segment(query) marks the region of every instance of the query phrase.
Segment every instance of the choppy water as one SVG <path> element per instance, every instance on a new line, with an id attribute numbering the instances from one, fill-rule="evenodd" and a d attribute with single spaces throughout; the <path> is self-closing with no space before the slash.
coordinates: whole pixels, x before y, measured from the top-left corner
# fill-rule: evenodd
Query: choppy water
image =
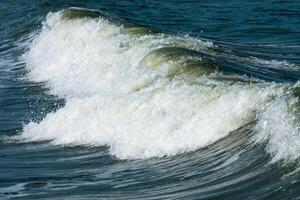
<path id="1" fill-rule="evenodd" d="M 61 3 L 53 1 L 13 2 L 5 1 L 0 3 L 0 135 L 0 199 L 300 199 L 299 173 L 300 141 L 299 125 L 300 65 L 300 16 L 299 12 L 300 4 L 296 1 L 182 1 L 168 1 L 123 1 L 87 2 L 73 1 Z"/>

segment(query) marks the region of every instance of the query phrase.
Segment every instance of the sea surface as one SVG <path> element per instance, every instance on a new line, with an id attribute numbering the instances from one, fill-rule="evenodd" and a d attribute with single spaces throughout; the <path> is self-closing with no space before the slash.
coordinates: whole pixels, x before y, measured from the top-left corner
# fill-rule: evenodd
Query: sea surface
<path id="1" fill-rule="evenodd" d="M 300 199 L 300 11 L 300 0 L 232 0 L 180 1 L 176 0 L 130 1 L 103 1 L 1 0 L 0 5 L 0 199 L 30 199 L 78 199 L 214 199 L 229 200 L 252 199 Z"/>

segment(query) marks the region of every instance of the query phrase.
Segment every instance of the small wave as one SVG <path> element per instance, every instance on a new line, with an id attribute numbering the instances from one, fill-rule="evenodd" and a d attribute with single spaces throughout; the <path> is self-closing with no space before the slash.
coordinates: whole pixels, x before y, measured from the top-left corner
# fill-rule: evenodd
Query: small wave
<path id="1" fill-rule="evenodd" d="M 257 63 L 266 67 L 276 69 L 282 70 L 282 69 L 298 71 L 300 68 L 299 66 L 293 63 L 290 63 L 284 60 L 280 61 L 276 60 L 267 60 L 261 59 L 254 57 L 250 57 L 252 58 L 248 58 L 247 60 L 254 63 Z"/>
<path id="2" fill-rule="evenodd" d="M 25 183 L 19 183 L 8 187 L 0 188 L 0 197 L 4 198 L 5 199 L 15 198 L 27 196 L 27 195 L 21 192 L 24 190 L 25 190 L 25 186 L 28 184 Z"/>

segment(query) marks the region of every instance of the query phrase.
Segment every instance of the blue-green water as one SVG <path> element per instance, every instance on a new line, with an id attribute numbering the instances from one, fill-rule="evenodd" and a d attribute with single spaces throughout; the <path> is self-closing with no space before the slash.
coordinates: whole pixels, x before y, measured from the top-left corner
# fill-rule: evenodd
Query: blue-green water
<path id="1" fill-rule="evenodd" d="M 300 199 L 299 173 L 300 141 L 300 106 L 299 102 L 300 54 L 300 3 L 296 1 L 234 1 L 63 1 L 4 1 L 0 2 L 0 193 L 0 199 Z"/>

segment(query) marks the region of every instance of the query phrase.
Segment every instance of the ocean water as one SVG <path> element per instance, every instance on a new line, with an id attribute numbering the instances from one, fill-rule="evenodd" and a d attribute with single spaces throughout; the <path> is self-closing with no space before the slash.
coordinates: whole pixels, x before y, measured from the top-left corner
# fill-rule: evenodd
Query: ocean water
<path id="1" fill-rule="evenodd" d="M 222 1 L 62 1 L 11 1 L 5 0 L 0 2 L 0 193 L 0 199 L 250 199 L 300 199 L 300 100 L 300 3 L 296 1 L 271 0 L 267 1 Z"/>

